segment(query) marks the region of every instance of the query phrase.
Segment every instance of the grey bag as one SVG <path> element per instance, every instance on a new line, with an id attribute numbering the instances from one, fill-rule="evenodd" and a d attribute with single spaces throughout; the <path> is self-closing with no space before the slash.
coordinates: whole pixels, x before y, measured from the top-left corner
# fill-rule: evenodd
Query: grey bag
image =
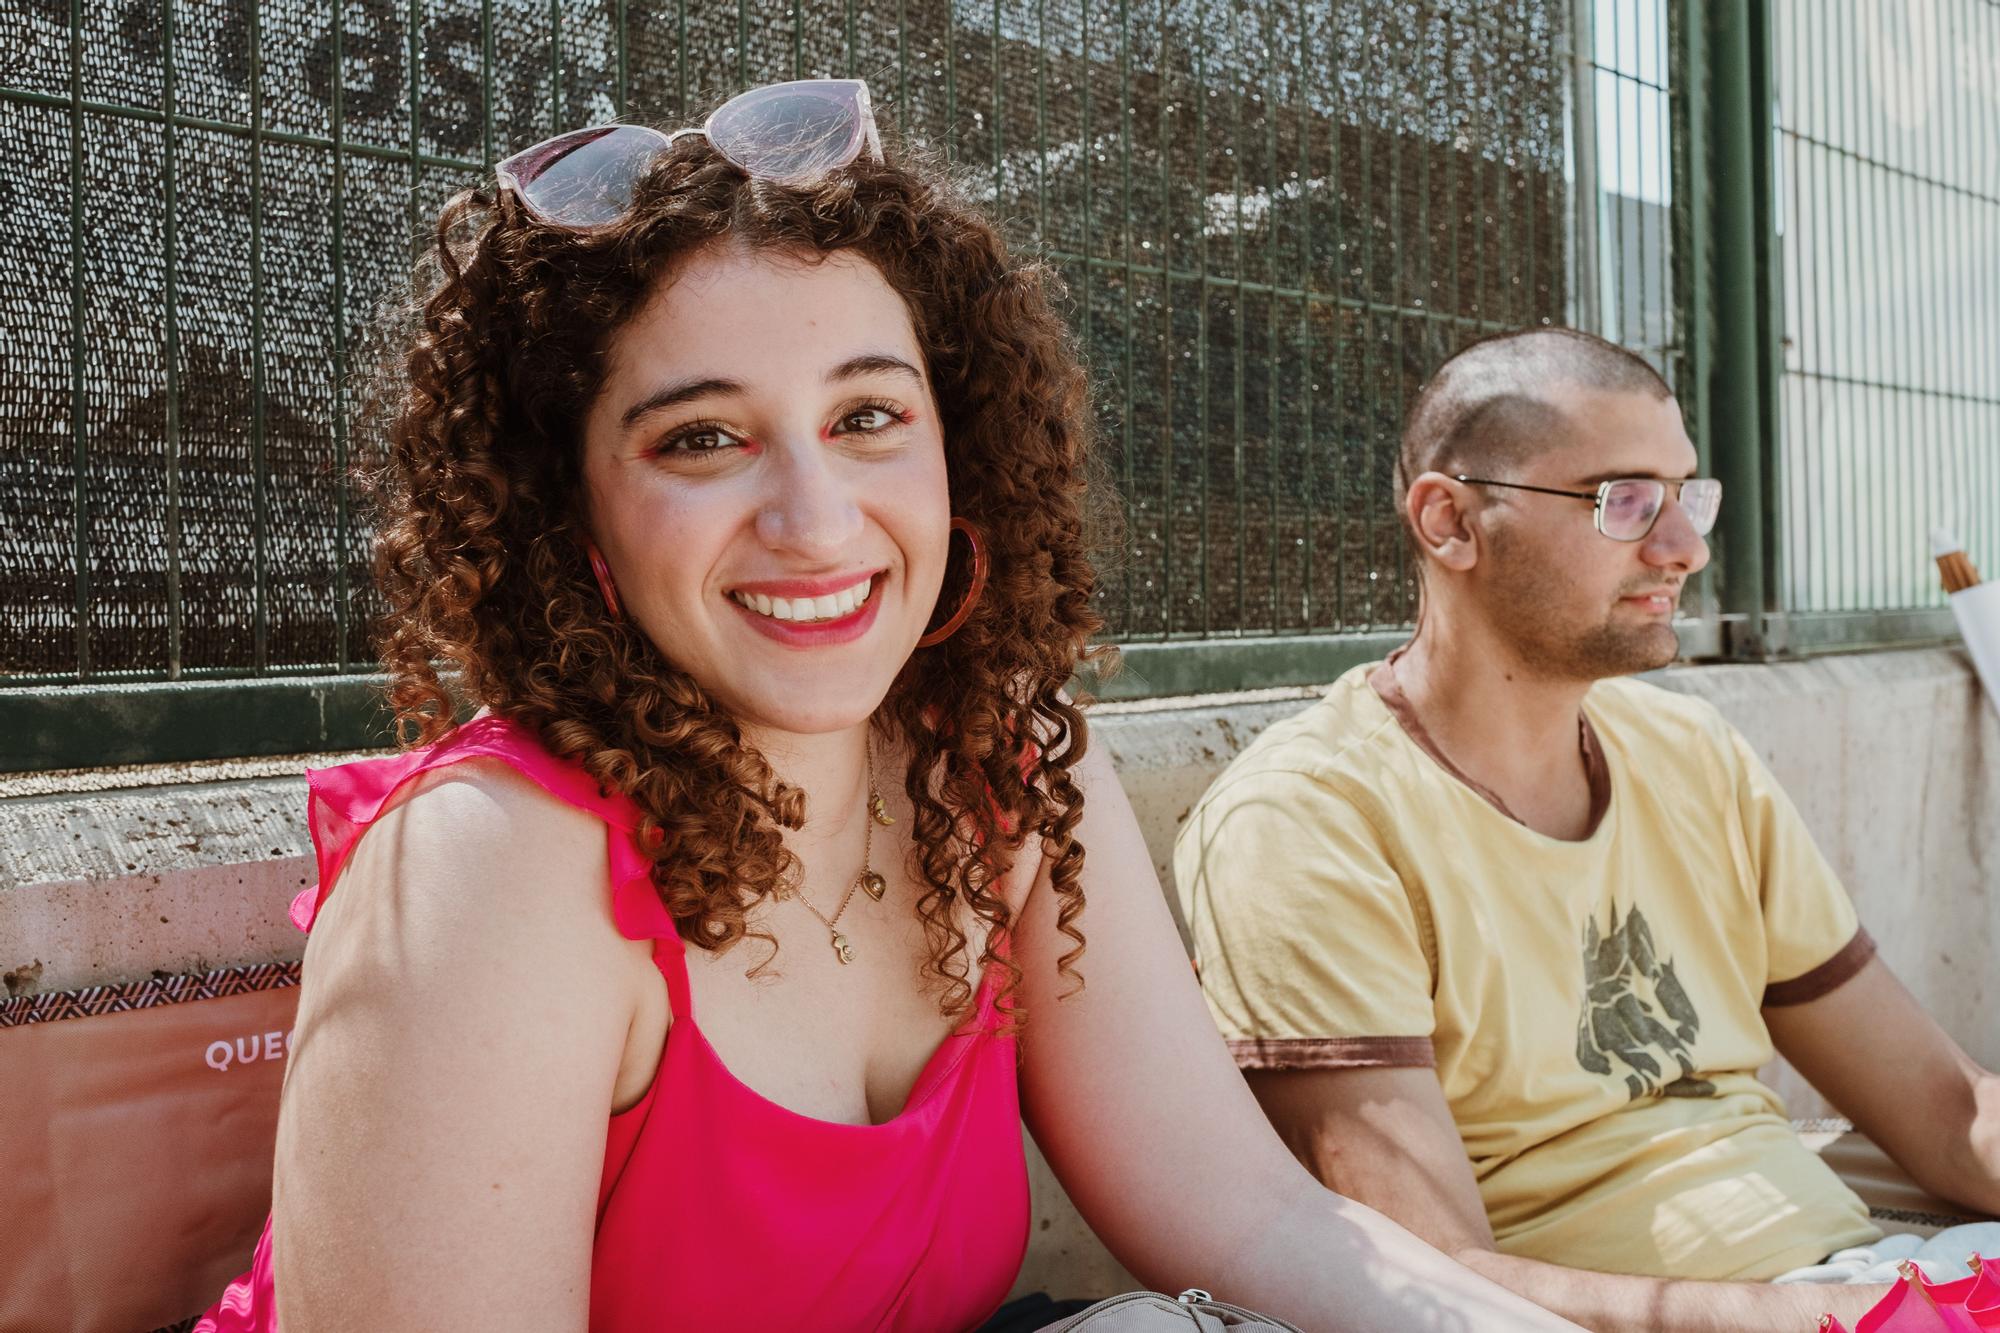
<path id="1" fill-rule="evenodd" d="M 1174 1299 L 1156 1292 L 1130 1293 L 1104 1300 L 1056 1324 L 1046 1326 L 1040 1333 L 1226 1333 L 1229 1329 L 1268 1333 L 1303 1333 L 1296 1325 L 1237 1306 L 1215 1301 L 1207 1291 L 1189 1288 Z"/>

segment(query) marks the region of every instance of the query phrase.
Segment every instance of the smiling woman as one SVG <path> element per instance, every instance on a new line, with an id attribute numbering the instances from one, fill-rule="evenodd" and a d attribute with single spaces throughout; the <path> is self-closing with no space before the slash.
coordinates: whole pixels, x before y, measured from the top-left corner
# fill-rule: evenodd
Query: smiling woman
<path id="1" fill-rule="evenodd" d="M 687 260 L 631 320 L 611 349 L 604 386 L 583 424 L 583 477 L 593 529 L 629 614 L 652 642 L 674 644 L 674 665 L 710 687 L 715 704 L 750 727 L 814 733 L 865 717 L 886 694 L 934 612 L 946 564 L 952 503 L 940 416 L 904 301 L 875 265 L 849 250 L 809 263 L 731 239 Z"/>
<path id="2" fill-rule="evenodd" d="M 1018 260 L 939 172 L 883 158 L 861 84 L 813 83 L 752 91 L 691 135 L 606 126 L 562 136 L 503 163 L 497 191 L 465 193 L 443 210 L 380 494 L 376 573 L 389 606 L 380 642 L 406 752 L 310 775 L 319 882 L 293 908 L 311 937 L 280 1123 L 272 1218 L 246 1274 L 203 1325 L 218 1330 L 351 1328 L 944 1330 L 977 1327 L 1009 1290 L 1028 1232 L 1023 1118 L 1093 1227 L 1136 1272 L 1290 1310 L 1316 1327 L 1566 1328 L 1449 1263 L 1380 1216 L 1319 1189 L 1269 1130 L 1204 1011 L 1129 806 L 1064 687 L 1096 630 L 1083 520 L 1087 406 L 1083 375 L 1037 266 Z M 1079 966 L 1086 885 L 1093 923 L 1088 990 Z"/>
<path id="3" fill-rule="evenodd" d="M 653 856 L 662 894 L 683 935 L 705 951 L 728 950 L 792 865 L 781 831 L 803 819 L 799 784 L 780 781 L 746 727 L 812 733 L 867 718 L 878 701 L 905 745 L 918 842 L 929 849 L 922 916 L 933 932 L 931 970 L 952 1009 L 971 999 L 964 933 L 946 893 L 993 921 L 1000 913 L 976 861 L 946 833 L 968 811 L 982 841 L 1005 819 L 1053 826 L 1074 799 L 1063 746 L 1052 747 L 1033 786 L 1000 738 L 1074 728 L 1075 711 L 1058 696 L 1096 627 L 1079 507 L 1084 461 L 1083 379 L 1035 267 L 1010 260 L 992 228 L 924 178 L 864 159 L 807 189 L 752 178 L 697 138 L 660 154 L 619 220 L 590 232 L 509 223 L 512 199 L 461 198 L 440 219 L 441 284 L 428 309 L 449 301 L 457 318 L 417 342 L 411 380 L 440 387 L 431 410 L 448 420 L 468 383 L 492 384 L 507 431 L 442 453 L 399 448 L 380 545 L 394 703 L 425 744 L 445 734 L 451 710 L 432 663 L 460 662 L 469 697 L 539 731 L 564 723 L 557 750 L 667 819 Z M 1047 577 L 999 577 L 951 642 L 911 659 L 946 577 L 952 512 L 970 513 L 996 569 L 1046 569 Z M 456 566 L 494 576 L 462 610 L 463 585 L 428 577 L 442 536 Z M 506 454 L 504 508 L 465 485 Z M 607 619 L 587 561 L 594 545 L 626 619 Z M 860 584 L 871 612 L 831 618 L 822 602 Z M 705 838 L 732 848 L 728 860 L 685 855 Z M 484 621 L 507 628 L 505 653 L 486 649 Z M 439 493 L 470 501 L 434 509 Z M 647 738 L 672 724 L 672 744 Z M 920 308 L 902 293 L 934 293 Z"/>

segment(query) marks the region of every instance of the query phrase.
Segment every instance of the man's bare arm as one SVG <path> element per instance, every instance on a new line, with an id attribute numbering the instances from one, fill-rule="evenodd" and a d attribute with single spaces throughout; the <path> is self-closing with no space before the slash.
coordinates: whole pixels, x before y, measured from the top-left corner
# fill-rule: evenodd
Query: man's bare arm
<path id="1" fill-rule="evenodd" d="M 1802 1004 L 1766 1008 L 1763 1015 L 1779 1050 L 1791 1064 L 1922 1187 L 1937 1196 L 1985 1214 L 2000 1215 L 2000 1079 L 1971 1061 L 1877 956 L 1835 990 Z"/>
<path id="2" fill-rule="evenodd" d="M 1249 1084 L 1287 1144 L 1323 1184 L 1390 1217 L 1470 1269 L 1570 1320 L 1602 1333 L 1769 1333 L 1789 1329 L 1810 1330 L 1821 1312 L 1832 1312 L 1850 1326 L 1881 1297 L 1884 1287 L 1802 1286 L 1658 1279 L 1569 1268 L 1499 1253 L 1463 1147 L 1433 1072 L 1425 1068 L 1251 1072 Z"/>

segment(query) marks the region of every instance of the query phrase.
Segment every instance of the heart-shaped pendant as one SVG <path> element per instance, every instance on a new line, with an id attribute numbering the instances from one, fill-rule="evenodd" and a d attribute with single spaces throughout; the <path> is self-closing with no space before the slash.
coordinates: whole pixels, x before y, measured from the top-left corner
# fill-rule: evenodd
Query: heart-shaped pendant
<path id="1" fill-rule="evenodd" d="M 881 901 L 886 891 L 886 881 L 882 875 L 871 870 L 864 870 L 858 878 L 859 886 L 875 901 Z"/>

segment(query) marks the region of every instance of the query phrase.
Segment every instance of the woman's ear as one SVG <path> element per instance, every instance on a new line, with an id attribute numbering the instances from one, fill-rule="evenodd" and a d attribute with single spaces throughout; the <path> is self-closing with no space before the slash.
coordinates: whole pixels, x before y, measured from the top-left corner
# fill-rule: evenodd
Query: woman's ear
<path id="1" fill-rule="evenodd" d="M 1470 487 L 1444 474 L 1430 470 L 1412 481 L 1407 496 L 1409 523 L 1419 548 L 1430 558 L 1446 569 L 1463 572 L 1477 564 L 1479 540 L 1471 522 L 1472 507 L 1478 503 Z"/>

